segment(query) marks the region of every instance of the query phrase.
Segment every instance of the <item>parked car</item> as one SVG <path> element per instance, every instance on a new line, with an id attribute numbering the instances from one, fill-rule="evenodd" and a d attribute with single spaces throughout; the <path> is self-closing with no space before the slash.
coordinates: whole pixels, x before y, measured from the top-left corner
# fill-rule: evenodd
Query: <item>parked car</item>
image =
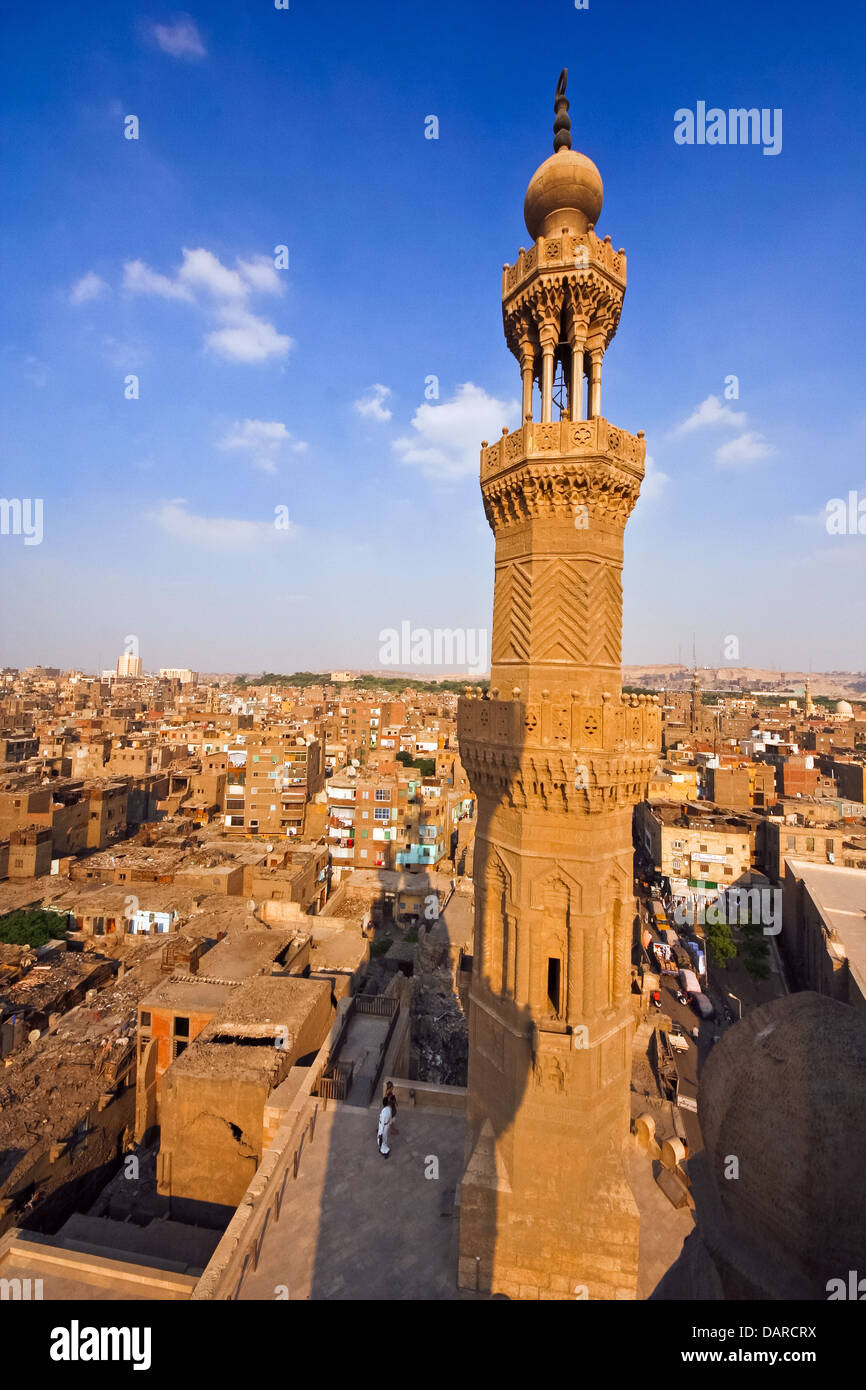
<path id="1" fill-rule="evenodd" d="M 705 994 L 699 992 L 692 995 L 692 1002 L 701 1019 L 714 1019 L 714 1010 L 712 1004 Z"/>

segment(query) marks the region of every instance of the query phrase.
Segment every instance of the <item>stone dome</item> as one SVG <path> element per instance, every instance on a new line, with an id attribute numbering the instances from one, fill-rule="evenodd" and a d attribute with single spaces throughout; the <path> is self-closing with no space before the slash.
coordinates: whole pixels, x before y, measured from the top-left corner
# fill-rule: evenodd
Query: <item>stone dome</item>
<path id="1" fill-rule="evenodd" d="M 826 1297 L 826 1281 L 862 1264 L 866 1240 L 866 1205 L 862 1200 L 862 1156 L 866 1133 L 862 1079 L 866 1063 L 866 1017 L 853 1007 L 812 992 L 803 992 L 757 1007 L 727 1033 L 711 1052 L 700 1078 L 699 1116 L 717 1201 L 699 1222 L 706 1245 L 773 1297 Z M 740 1168 L 736 1181 L 725 1171 L 732 1155 Z"/>
<path id="2" fill-rule="evenodd" d="M 564 228 L 573 233 L 582 233 L 597 222 L 603 204 L 603 184 L 598 168 L 589 158 L 575 150 L 563 147 L 541 164 L 530 181 L 525 198 L 524 216 L 527 229 L 534 242 L 541 235 L 558 235 Z"/>
<path id="3" fill-rule="evenodd" d="M 853 709 L 851 704 L 847 701 L 843 700 L 839 700 L 835 706 L 835 712 L 838 714 L 849 716 L 853 714 Z"/>

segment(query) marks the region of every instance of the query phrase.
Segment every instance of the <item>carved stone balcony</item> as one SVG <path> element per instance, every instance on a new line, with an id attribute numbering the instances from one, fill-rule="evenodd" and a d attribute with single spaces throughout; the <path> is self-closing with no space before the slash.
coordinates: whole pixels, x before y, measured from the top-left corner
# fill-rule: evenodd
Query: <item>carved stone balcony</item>
<path id="1" fill-rule="evenodd" d="M 600 704 L 583 703 L 578 694 L 571 702 L 502 700 L 463 696 L 458 702 L 458 735 L 461 758 L 474 791 L 506 796 L 517 805 L 595 813 L 631 804 L 645 796 L 660 747 L 661 713 L 656 697 L 619 695 L 603 698 Z"/>
<path id="2" fill-rule="evenodd" d="M 627 261 L 624 250 L 614 250 L 609 236 L 601 240 L 592 231 L 579 235 L 564 234 L 558 237 L 540 237 L 529 250 L 522 249 L 514 265 L 506 265 L 503 270 L 502 297 L 505 304 L 540 272 L 549 271 L 567 272 L 593 271 L 601 274 L 623 293 L 626 286 Z"/>
<path id="3" fill-rule="evenodd" d="M 553 461 L 557 459 L 591 460 L 597 458 L 612 458 L 623 465 L 639 481 L 643 478 L 646 447 L 643 430 L 634 436 L 599 416 L 581 421 L 562 420 L 549 423 L 529 421 L 513 432 L 504 431 L 501 439 L 492 444 L 483 443 L 481 451 L 481 483 L 527 461 Z"/>

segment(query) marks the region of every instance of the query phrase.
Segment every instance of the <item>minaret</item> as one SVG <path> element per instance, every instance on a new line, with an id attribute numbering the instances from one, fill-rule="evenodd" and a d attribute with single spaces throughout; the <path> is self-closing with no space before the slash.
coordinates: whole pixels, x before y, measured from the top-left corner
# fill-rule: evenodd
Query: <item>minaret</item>
<path id="1" fill-rule="evenodd" d="M 700 676 L 696 666 L 693 671 L 691 687 L 691 731 L 693 735 L 700 732 L 701 722 L 702 694 Z"/>
<path id="2" fill-rule="evenodd" d="M 811 694 L 811 679 L 809 675 L 805 681 L 804 704 L 804 713 L 807 718 L 812 717 L 814 710 L 814 706 Z"/>
<path id="3" fill-rule="evenodd" d="M 490 696 L 468 694 L 459 701 L 459 750 L 478 800 L 475 941 L 470 990 L 467 1166 L 460 1190 L 459 1284 L 521 1298 L 630 1298 L 637 1287 L 638 1213 L 622 1169 L 622 1146 L 629 1132 L 632 1011 L 630 962 L 634 929 L 632 807 L 646 792 L 659 747 L 660 715 L 657 698 L 621 694 L 622 538 L 644 474 L 645 440 L 610 424 L 601 413 L 602 362 L 619 320 L 626 282 L 625 255 L 594 234 L 603 196 L 601 177 L 591 160 L 572 150 L 564 71 L 556 92 L 555 151 L 530 180 L 523 211 L 533 245 L 503 270 L 504 335 L 522 370 L 523 424 L 481 452 L 481 492 L 496 544 Z"/>

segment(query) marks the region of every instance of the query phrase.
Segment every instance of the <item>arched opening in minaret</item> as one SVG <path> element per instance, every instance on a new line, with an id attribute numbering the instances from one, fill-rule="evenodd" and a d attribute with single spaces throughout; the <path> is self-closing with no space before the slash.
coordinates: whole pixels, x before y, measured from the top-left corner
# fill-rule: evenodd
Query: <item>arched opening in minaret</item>
<path id="1" fill-rule="evenodd" d="M 561 981 L 561 960 L 557 957 L 549 957 L 548 961 L 547 982 L 547 996 L 553 1013 L 558 1015 L 560 1011 Z"/>
<path id="2" fill-rule="evenodd" d="M 590 410 L 589 383 L 586 371 L 583 350 L 579 352 L 579 365 L 575 363 L 575 355 L 571 344 L 565 340 L 557 344 L 554 356 L 554 369 L 552 386 L 551 419 L 583 420 L 589 418 Z M 533 387 L 533 419 L 543 419 L 543 402 L 541 398 L 542 381 L 540 370 Z M 536 393 L 538 402 L 538 411 L 536 414 Z"/>
<path id="3" fill-rule="evenodd" d="M 560 343 L 556 349 L 553 388 L 554 420 L 570 416 L 570 388 L 569 381 L 571 370 L 571 350 L 567 344 Z"/>

